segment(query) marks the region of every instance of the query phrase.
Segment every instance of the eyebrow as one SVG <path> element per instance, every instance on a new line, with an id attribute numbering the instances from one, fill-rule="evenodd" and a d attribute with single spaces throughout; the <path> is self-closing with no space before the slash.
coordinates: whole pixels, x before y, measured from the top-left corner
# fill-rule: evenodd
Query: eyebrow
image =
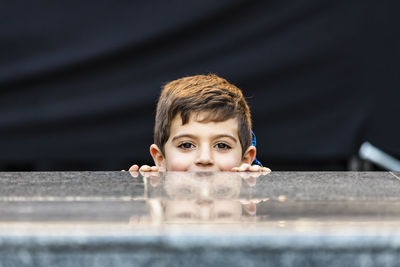
<path id="1" fill-rule="evenodd" d="M 183 135 L 178 135 L 173 137 L 171 141 L 173 142 L 177 140 L 177 139 L 186 138 L 196 139 L 198 138 L 194 135 L 188 134 L 181 134 Z M 222 134 L 214 136 L 213 135 L 213 139 L 225 138 L 229 138 L 230 139 L 234 142 L 237 143 L 237 139 L 234 137 L 230 135 L 226 134 Z"/>

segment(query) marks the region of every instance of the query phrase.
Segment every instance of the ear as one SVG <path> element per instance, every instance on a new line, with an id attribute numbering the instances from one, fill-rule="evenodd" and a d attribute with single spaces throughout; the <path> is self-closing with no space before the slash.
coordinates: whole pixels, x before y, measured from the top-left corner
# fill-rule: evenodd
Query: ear
<path id="1" fill-rule="evenodd" d="M 242 160 L 242 164 L 244 163 L 249 164 L 251 165 L 254 160 L 256 156 L 256 147 L 251 145 L 251 146 L 248 147 L 243 156 Z"/>
<path id="2" fill-rule="evenodd" d="M 164 167 L 165 158 L 161 150 L 156 144 L 152 144 L 150 147 L 150 153 L 156 166 L 160 167 Z"/>

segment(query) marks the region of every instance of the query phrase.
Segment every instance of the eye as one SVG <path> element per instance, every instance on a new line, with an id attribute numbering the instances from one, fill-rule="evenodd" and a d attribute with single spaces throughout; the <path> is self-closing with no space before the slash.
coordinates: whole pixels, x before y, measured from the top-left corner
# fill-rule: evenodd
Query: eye
<path id="1" fill-rule="evenodd" d="M 224 143 L 220 142 L 221 143 L 217 143 L 215 146 L 217 149 L 222 150 L 226 150 L 231 149 L 231 146 L 228 145 Z"/>
<path id="2" fill-rule="evenodd" d="M 215 189 L 215 193 L 217 197 L 222 197 L 229 194 L 231 192 L 231 188 L 229 187 L 219 187 Z"/>
<path id="3" fill-rule="evenodd" d="M 221 219 L 228 218 L 232 217 L 232 214 L 230 212 L 226 212 L 222 211 L 223 212 L 218 212 L 216 215 L 217 218 Z"/>
<path id="4" fill-rule="evenodd" d="M 176 216 L 179 218 L 188 219 L 189 219 L 193 217 L 191 213 L 187 212 L 182 212 Z"/>
<path id="5" fill-rule="evenodd" d="M 186 150 L 191 149 L 195 147 L 192 143 L 188 142 L 184 142 L 180 144 L 179 143 L 178 148 L 180 148 L 184 150 Z"/>
<path id="6" fill-rule="evenodd" d="M 179 192 L 180 196 L 188 196 L 192 195 L 192 188 L 190 187 L 181 187 L 180 189 L 179 187 Z"/>

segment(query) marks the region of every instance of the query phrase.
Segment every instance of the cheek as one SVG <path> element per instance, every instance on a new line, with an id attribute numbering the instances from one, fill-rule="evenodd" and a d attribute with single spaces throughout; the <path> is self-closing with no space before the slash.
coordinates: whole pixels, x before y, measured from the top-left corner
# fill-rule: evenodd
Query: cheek
<path id="1" fill-rule="evenodd" d="M 236 155 L 238 153 L 234 153 L 236 154 L 222 155 L 215 161 L 217 163 L 218 167 L 221 171 L 231 171 L 233 167 L 237 167 L 241 165 L 241 156 L 240 154 Z"/>
<path id="2" fill-rule="evenodd" d="M 172 154 L 168 154 L 166 158 L 166 167 L 167 171 L 187 171 L 189 168 L 193 160 L 192 159 L 189 155 L 183 155 L 179 153 L 170 153 Z"/>

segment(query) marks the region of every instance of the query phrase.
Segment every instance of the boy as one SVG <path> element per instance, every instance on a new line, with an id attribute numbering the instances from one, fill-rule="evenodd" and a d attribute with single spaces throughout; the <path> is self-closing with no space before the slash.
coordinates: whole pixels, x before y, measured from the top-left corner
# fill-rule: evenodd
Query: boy
<path id="1" fill-rule="evenodd" d="M 268 168 L 257 165 L 251 165 L 256 156 L 256 147 L 252 145 L 252 137 L 250 111 L 240 89 L 225 80 L 213 74 L 199 75 L 181 78 L 166 84 L 161 93 L 157 106 L 154 134 L 154 143 L 150 147 L 150 152 L 156 166 L 143 166 L 133 165 L 128 171 L 157 171 L 161 170 L 172 171 L 239 171 L 270 172 Z"/>

